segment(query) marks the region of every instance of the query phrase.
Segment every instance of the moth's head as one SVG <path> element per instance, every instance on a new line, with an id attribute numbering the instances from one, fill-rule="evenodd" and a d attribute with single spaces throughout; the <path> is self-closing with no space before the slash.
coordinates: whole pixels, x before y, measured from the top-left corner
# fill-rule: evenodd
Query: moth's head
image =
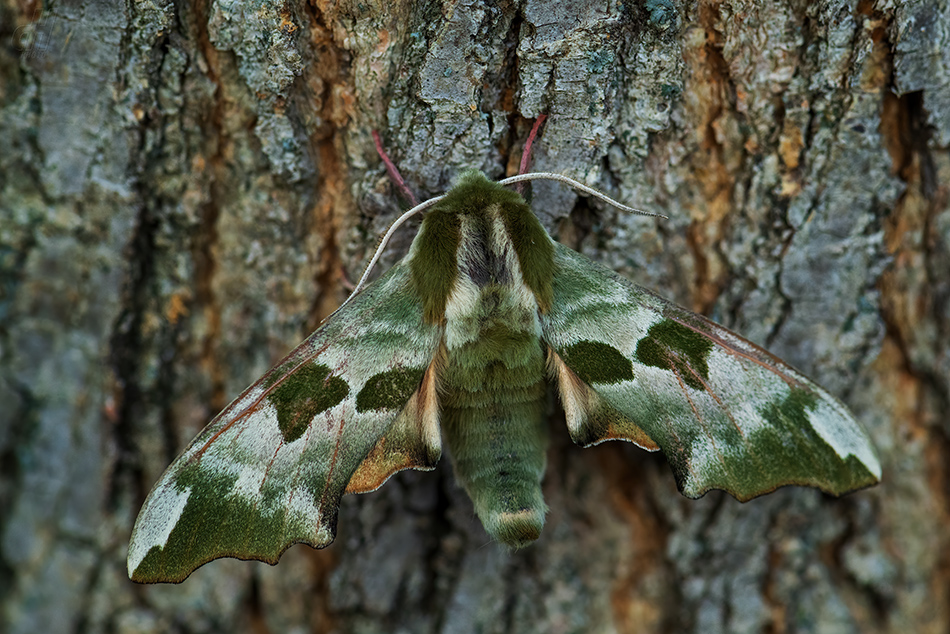
<path id="1" fill-rule="evenodd" d="M 485 213 L 486 209 L 497 206 L 504 208 L 511 206 L 518 208 L 523 207 L 525 211 L 530 211 L 524 199 L 516 192 L 488 179 L 480 170 L 467 170 L 460 175 L 454 185 L 426 216 L 442 213 L 465 215 L 476 215 Z"/>

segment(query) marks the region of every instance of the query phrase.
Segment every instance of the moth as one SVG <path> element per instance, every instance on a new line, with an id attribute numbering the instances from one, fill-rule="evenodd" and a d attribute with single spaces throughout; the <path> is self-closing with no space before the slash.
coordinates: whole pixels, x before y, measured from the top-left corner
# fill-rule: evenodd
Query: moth
<path id="1" fill-rule="evenodd" d="M 618 438 L 666 455 L 681 493 L 694 499 L 715 487 L 744 501 L 784 485 L 808 485 L 837 495 L 877 483 L 882 472 L 874 447 L 862 427 L 838 400 L 787 364 L 739 336 L 636 285 L 550 238 L 521 195 L 504 186 L 518 180 L 561 176 L 528 174 L 496 183 L 477 172 L 467 172 L 447 194 L 422 205 L 430 207 L 406 256 L 376 281 L 359 290 L 313 334 L 217 415 L 165 472 L 146 500 L 133 529 L 128 557 L 129 577 L 138 582 L 180 582 L 199 566 L 220 556 L 275 562 L 290 545 L 302 542 L 321 549 L 333 542 L 341 495 L 374 491 L 398 470 L 435 468 L 446 441 L 456 472 L 489 536 L 504 544 L 520 548 L 539 538 L 547 509 L 542 496 L 546 442 L 545 407 L 548 384 L 556 384 L 572 440 L 583 447 Z"/>

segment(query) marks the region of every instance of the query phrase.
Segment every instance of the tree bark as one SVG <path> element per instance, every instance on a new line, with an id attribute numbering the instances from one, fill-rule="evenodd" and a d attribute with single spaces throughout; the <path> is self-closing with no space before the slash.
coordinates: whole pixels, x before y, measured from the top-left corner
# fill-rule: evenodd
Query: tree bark
<path id="1" fill-rule="evenodd" d="M 950 5 L 944 2 L 646 1 L 394 2 L 31 3 L 0 2 L 0 407 L 0 629 L 9 632 L 946 632 L 950 626 L 950 422 L 950 154 Z M 277 566 L 218 559 L 176 586 L 138 586 L 126 579 L 125 558 L 132 522 L 148 490 L 175 456 L 215 413 L 308 333 L 343 300 L 400 204 L 370 139 L 374 128 L 420 200 L 444 192 L 463 169 L 479 168 L 495 179 L 514 172 L 530 125 L 540 114 L 550 115 L 533 155 L 533 170 L 566 173 L 631 204 L 667 214 L 662 222 L 624 215 L 558 185 L 535 185 L 532 205 L 552 235 L 612 269 L 726 325 L 791 362 L 845 401 L 869 430 L 885 463 L 882 485 L 837 500 L 810 489 L 786 488 L 743 505 L 718 491 L 696 501 L 680 497 L 664 458 L 618 442 L 583 450 L 571 444 L 553 395 L 545 496 L 551 510 L 540 541 L 513 553 L 489 541 L 444 459 L 435 473 L 401 472 L 375 493 L 344 498 L 336 543 L 322 551 L 294 546 Z M 414 231 L 408 227 L 388 247 L 379 271 L 403 256 Z"/>

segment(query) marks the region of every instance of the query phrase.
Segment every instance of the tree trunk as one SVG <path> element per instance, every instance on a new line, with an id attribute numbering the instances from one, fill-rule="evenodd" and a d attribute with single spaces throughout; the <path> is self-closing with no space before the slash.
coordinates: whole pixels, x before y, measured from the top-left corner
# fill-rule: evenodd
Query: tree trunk
<path id="1" fill-rule="evenodd" d="M 468 2 L 94 3 L 4 1 L 0 9 L 0 439 L 0 629 L 9 632 L 946 632 L 950 626 L 950 473 L 950 212 L 950 12 L 947 3 L 700 1 Z M 167 465 L 212 416 L 339 305 L 400 206 L 370 137 L 374 128 L 420 200 L 444 192 L 462 169 L 479 168 L 495 179 L 514 172 L 530 125 L 541 113 L 550 115 L 533 155 L 533 169 L 569 174 L 628 203 L 669 215 L 660 223 L 615 212 L 560 185 L 535 185 L 532 205 L 553 236 L 628 277 L 719 321 L 791 362 L 849 404 L 876 442 L 885 467 L 882 485 L 837 500 L 810 489 L 786 488 L 743 505 L 717 490 L 696 501 L 680 497 L 664 457 L 618 442 L 583 450 L 571 444 L 553 395 L 545 496 L 551 510 L 540 541 L 515 553 L 489 541 L 445 459 L 434 473 L 402 472 L 372 494 L 345 497 L 334 545 L 322 551 L 294 546 L 277 565 L 216 560 L 177 586 L 138 586 L 127 579 L 125 559 L 131 525 L 145 495 Z M 403 256 L 414 230 L 399 231 L 378 270 Z"/>

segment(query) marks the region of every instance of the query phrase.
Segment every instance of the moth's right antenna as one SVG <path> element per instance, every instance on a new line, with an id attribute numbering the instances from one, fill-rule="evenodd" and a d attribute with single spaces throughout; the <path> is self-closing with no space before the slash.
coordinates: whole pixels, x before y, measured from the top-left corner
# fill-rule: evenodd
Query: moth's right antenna
<path id="1" fill-rule="evenodd" d="M 525 181 L 534 180 L 550 180 L 568 184 L 579 190 L 595 197 L 621 210 L 641 215 L 653 217 L 667 218 L 667 216 L 653 212 L 645 211 L 622 204 L 599 191 L 585 185 L 572 178 L 557 173 L 553 173 L 535 172 L 537 173 L 521 174 L 498 181 L 498 184 L 506 186 L 519 184 Z"/>

